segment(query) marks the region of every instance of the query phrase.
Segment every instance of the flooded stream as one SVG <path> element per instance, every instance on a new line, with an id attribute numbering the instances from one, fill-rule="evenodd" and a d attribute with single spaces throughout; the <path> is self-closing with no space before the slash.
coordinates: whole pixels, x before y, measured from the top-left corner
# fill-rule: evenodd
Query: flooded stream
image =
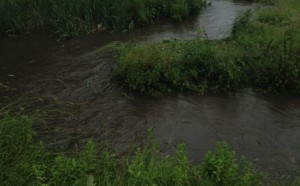
<path id="1" fill-rule="evenodd" d="M 8 101 L 25 100 L 29 97 L 34 107 L 48 109 L 51 114 L 44 124 L 34 126 L 39 138 L 45 141 L 48 148 L 71 148 L 84 143 L 91 138 L 100 141 L 104 140 L 107 146 L 124 151 L 135 144 L 139 144 L 145 139 L 147 128 L 153 128 L 155 137 L 163 142 L 166 151 L 171 151 L 179 143 L 183 142 L 187 144 L 188 155 L 193 162 L 201 161 L 205 152 L 214 148 L 216 141 L 226 140 L 239 155 L 243 155 L 265 169 L 269 170 L 292 171 L 298 168 L 300 160 L 300 95 L 259 95 L 251 90 L 247 90 L 231 93 L 199 95 L 187 93 L 172 93 L 163 97 L 153 98 L 142 96 L 130 96 L 126 94 L 112 74 L 115 66 L 110 54 L 100 53 L 94 50 L 114 41 L 134 42 L 155 41 L 175 39 L 194 39 L 197 35 L 197 29 L 204 29 L 208 39 L 220 39 L 229 36 L 235 19 L 239 13 L 253 8 L 252 4 L 241 2 L 235 2 L 228 0 L 213 0 L 212 5 L 204 8 L 200 13 L 179 24 L 162 21 L 154 25 L 129 31 L 119 32 L 110 32 L 78 39 L 74 39 L 64 42 L 57 42 L 46 33 L 17 38 L 0 38 L 0 99 L 2 108 Z M 62 117 L 56 119 L 57 114 Z"/>

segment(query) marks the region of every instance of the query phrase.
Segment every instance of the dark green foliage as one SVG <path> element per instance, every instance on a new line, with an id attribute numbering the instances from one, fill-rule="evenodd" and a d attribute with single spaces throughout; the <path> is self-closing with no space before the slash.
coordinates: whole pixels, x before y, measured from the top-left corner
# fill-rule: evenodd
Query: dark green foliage
<path id="1" fill-rule="evenodd" d="M 118 49 L 116 56 L 119 66 L 117 71 L 119 75 L 127 84 L 131 89 L 147 93 L 154 94 L 166 91 L 172 88 L 179 88 L 179 89 L 196 91 L 202 93 L 206 90 L 226 90 L 236 88 L 239 84 L 241 80 L 239 79 L 241 70 L 239 66 L 229 57 L 225 58 L 223 53 L 219 51 L 219 46 L 210 43 L 206 41 L 197 40 L 189 42 L 187 41 L 175 42 L 166 42 L 158 44 L 146 44 L 142 46 L 123 46 Z"/>
<path id="2" fill-rule="evenodd" d="M 14 184 L 17 185 L 23 185 L 29 181 L 32 176 L 31 167 L 32 159 L 39 158 L 36 154 L 32 153 L 32 149 L 26 149 L 32 145 L 32 138 L 33 132 L 31 128 L 31 119 L 27 117 L 22 117 L 19 121 L 9 116 L 7 116 L 1 120 L 0 125 L 0 182 L 4 185 Z M 14 182 L 10 181 L 14 180 Z"/>
<path id="3" fill-rule="evenodd" d="M 241 16 L 241 18 L 236 23 L 235 22 L 233 40 L 239 44 L 243 55 L 243 60 L 247 66 L 244 70 L 248 77 L 248 81 L 251 87 L 252 86 L 265 91 L 273 91 L 278 92 L 291 91 L 300 92 L 300 58 L 299 54 L 300 48 L 300 34 L 299 30 L 300 26 L 299 19 L 299 15 L 300 5 L 299 1 L 277 1 L 273 7 L 263 8 L 254 16 L 253 15 L 251 20 L 247 13 Z"/>
<path id="4" fill-rule="evenodd" d="M 172 18 L 177 21 L 181 20 L 187 16 L 188 14 L 200 9 L 202 5 L 202 1 L 198 0 L 0 0 L 0 32 L 5 33 L 11 33 L 45 29 L 49 29 L 57 33 L 62 37 L 77 36 L 84 34 L 92 33 L 104 30 L 108 28 L 115 29 L 129 29 L 136 25 L 142 25 L 151 23 L 158 18 L 163 16 Z"/>
<path id="5" fill-rule="evenodd" d="M 171 13 L 173 20 L 178 21 L 180 21 L 188 15 L 188 6 L 186 0 L 175 0 L 175 1 L 171 6 Z"/>
<path id="6" fill-rule="evenodd" d="M 254 15 L 249 11 L 241 15 L 234 24 L 232 37 L 224 41 L 204 41 L 199 38 L 193 41 L 171 41 L 155 44 L 147 44 L 132 46 L 123 46 L 117 50 L 116 60 L 119 66 L 117 73 L 130 89 L 149 94 L 155 94 L 168 91 L 175 88 L 182 90 L 190 90 L 202 93 L 207 90 L 219 90 L 226 91 L 238 88 L 249 87 L 265 92 L 300 92 L 300 13 L 300 2 L 295 0 L 289 2 L 277 0 L 273 7 L 263 8 Z"/>
<path id="7" fill-rule="evenodd" d="M 216 153 L 209 153 L 202 164 L 198 165 L 191 164 L 188 160 L 186 153 L 185 146 L 182 144 L 178 146 L 177 153 L 168 157 L 162 157 L 160 153 L 160 147 L 150 136 L 146 147 L 137 149 L 134 156 L 118 159 L 112 154 L 107 152 L 97 156 L 95 145 L 90 141 L 82 152 L 67 156 L 61 153 L 55 153 L 45 152 L 41 145 L 38 146 L 32 142 L 33 132 L 31 128 L 32 119 L 28 117 L 23 117 L 16 119 L 6 115 L 0 122 L 0 154 L 1 158 L 0 163 L 0 181 L 1 185 L 86 185 L 156 185 L 250 185 L 261 185 L 263 180 L 260 173 L 253 168 L 250 163 L 244 160 L 238 161 L 233 151 L 231 151 L 225 143 L 218 144 Z"/>
<path id="8" fill-rule="evenodd" d="M 234 36 L 239 32 L 246 28 L 248 25 L 249 27 L 250 17 L 251 19 L 251 14 L 252 14 L 250 10 L 248 10 L 248 11 L 242 14 L 236 19 L 234 24 L 233 26 L 232 35 Z"/>
<path id="9" fill-rule="evenodd" d="M 228 146 L 225 142 L 219 142 L 217 145 L 216 152 L 214 153 L 208 152 L 206 155 L 204 160 L 202 164 L 202 169 L 204 177 L 204 181 L 205 179 L 209 185 L 263 185 L 262 181 L 264 176 L 260 173 L 255 171 L 251 163 L 247 162 L 244 158 L 238 160 L 234 151 L 231 151 Z"/>
<path id="10" fill-rule="evenodd" d="M 44 184 L 55 185 L 84 185 L 87 181 L 88 173 L 95 171 L 95 149 L 93 143 L 88 143 L 85 151 L 76 155 L 73 157 L 68 157 L 62 154 L 56 155 L 44 152 L 42 145 L 33 144 L 33 136 L 34 134 L 31 128 L 32 118 L 23 116 L 23 117 L 16 119 L 8 115 L 6 115 L 0 122 L 0 181 L 1 185 L 40 185 Z"/>
<path id="11" fill-rule="evenodd" d="M 187 0 L 187 3 L 189 12 L 194 12 L 198 10 L 202 7 L 203 3 L 206 3 L 202 0 Z"/>

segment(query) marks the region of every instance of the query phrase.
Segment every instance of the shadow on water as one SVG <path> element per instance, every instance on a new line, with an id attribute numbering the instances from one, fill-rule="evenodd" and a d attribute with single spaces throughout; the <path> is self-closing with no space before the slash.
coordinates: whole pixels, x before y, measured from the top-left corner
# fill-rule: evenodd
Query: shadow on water
<path id="1" fill-rule="evenodd" d="M 216 141 L 223 140 L 228 141 L 237 153 L 245 156 L 264 168 L 270 170 L 285 170 L 292 171 L 298 167 L 300 159 L 300 97 L 296 95 L 273 95 L 265 96 L 257 95 L 250 90 L 240 92 L 223 94 L 212 94 L 201 96 L 193 94 L 176 93 L 160 98 L 138 97 L 131 97 L 127 95 L 113 77 L 113 71 L 116 67 L 109 53 L 98 53 L 96 49 L 114 41 L 134 42 L 153 41 L 159 41 L 167 39 L 194 39 L 197 34 L 197 30 L 202 28 L 206 31 L 208 39 L 219 39 L 229 36 L 235 19 L 239 13 L 253 7 L 250 3 L 215 0 L 212 5 L 204 8 L 199 15 L 192 17 L 180 24 L 174 24 L 163 21 L 147 27 L 124 32 L 108 32 L 94 36 L 71 40 L 64 42 L 56 42 L 46 34 L 31 35 L 27 38 L 0 38 L 0 93 L 1 107 L 10 102 L 21 103 L 23 101 L 32 103 L 30 109 L 46 109 L 49 113 L 44 118 L 46 122 L 33 126 L 38 133 L 38 139 L 45 140 L 47 148 L 58 149 L 71 149 L 84 143 L 91 138 L 105 143 L 107 148 L 114 148 L 124 152 L 136 145 L 140 145 L 145 138 L 147 128 L 153 128 L 156 137 L 163 141 L 166 151 L 172 150 L 177 143 L 184 142 L 188 145 L 188 153 L 192 161 L 200 161 L 207 150 L 213 149 Z"/>
<path id="2" fill-rule="evenodd" d="M 179 93 L 162 99 L 160 103 L 150 103 L 145 106 L 149 108 L 147 117 L 148 125 L 154 128 L 156 137 L 165 142 L 166 148 L 171 148 L 182 142 L 186 143 L 191 158 L 195 161 L 199 161 L 203 158 L 203 154 L 209 150 L 214 148 L 216 141 L 224 140 L 228 142 L 240 155 L 244 155 L 261 166 L 273 172 L 283 169 L 291 171 L 297 169 L 299 164 L 300 150 L 300 96 L 285 95 L 263 96 L 257 95 L 250 90 L 241 92 L 224 94 L 211 94 L 202 96 Z"/>

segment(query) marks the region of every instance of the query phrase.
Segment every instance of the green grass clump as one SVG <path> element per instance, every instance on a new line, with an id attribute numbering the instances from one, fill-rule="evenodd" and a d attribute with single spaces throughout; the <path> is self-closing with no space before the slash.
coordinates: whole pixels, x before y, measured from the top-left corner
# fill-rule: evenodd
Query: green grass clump
<path id="1" fill-rule="evenodd" d="M 151 23 L 161 17 L 168 17 L 172 18 L 176 21 L 179 21 L 183 19 L 189 14 L 199 10 L 202 5 L 202 0 L 42 0 L 0 0 L 0 33 L 11 33 L 41 30 L 51 30 L 63 37 L 72 36 L 77 36 L 96 32 L 104 30 L 108 28 L 113 29 L 129 29 L 136 25 L 143 25 Z"/>
<path id="2" fill-rule="evenodd" d="M 92 143 L 88 143 L 84 151 L 73 156 L 67 156 L 63 154 L 54 154 L 46 152 L 41 144 L 35 144 L 33 141 L 34 133 L 31 127 L 33 119 L 25 116 L 18 118 L 14 118 L 8 115 L 0 120 L 0 185 L 41 185 L 45 184 L 50 185 L 85 185 L 89 174 L 95 170 L 95 147 Z"/>
<path id="3" fill-rule="evenodd" d="M 200 40 L 196 40 L 194 41 L 185 41 L 167 42 L 156 44 L 148 44 L 132 46 L 125 46 L 119 47 L 116 54 L 116 58 L 118 62 L 117 74 L 122 78 L 131 89 L 145 93 L 156 94 L 156 93 L 170 91 L 170 89 L 176 89 L 196 91 L 202 93 L 208 89 L 213 90 L 220 89 L 224 90 L 236 88 L 239 84 L 241 73 L 240 68 L 236 62 L 232 60 L 232 56 L 224 56 L 224 53 L 219 49 L 225 47 L 224 46 Z M 237 53 L 232 53 L 233 56 L 240 55 Z"/>
<path id="4" fill-rule="evenodd" d="M 0 185 L 89 185 L 179 185 L 262 185 L 263 178 L 261 173 L 255 169 L 250 163 L 244 160 L 238 160 L 233 151 L 229 149 L 227 144 L 223 142 L 218 144 L 215 153 L 208 153 L 202 163 L 197 165 L 190 162 L 187 157 L 184 144 L 179 145 L 176 154 L 166 157 L 161 155 L 159 145 L 150 137 L 145 147 L 137 149 L 134 155 L 117 159 L 112 153 L 105 152 L 100 154 L 96 149 L 95 144 L 89 142 L 81 152 L 65 155 L 62 153 L 53 153 L 45 151 L 42 145 L 33 142 L 34 133 L 31 128 L 33 119 L 25 116 L 17 118 L 6 115 L 0 122 Z"/>
<path id="5" fill-rule="evenodd" d="M 252 164 L 247 161 L 243 158 L 238 161 L 235 152 L 230 150 L 227 144 L 223 142 L 217 144 L 216 152 L 214 153 L 208 152 L 206 155 L 202 164 L 202 171 L 204 175 L 204 179 L 207 185 L 263 185 L 263 174 L 259 172 L 254 170 Z"/>
<path id="6" fill-rule="evenodd" d="M 277 0 L 273 6 L 269 7 L 264 7 L 259 10 L 256 15 L 243 17 L 236 22 L 233 38 L 241 47 L 241 51 L 243 52 L 243 60 L 248 65 L 247 74 L 249 77 L 249 82 L 252 86 L 269 91 L 276 91 L 283 92 L 287 90 L 298 91 L 300 90 L 300 57 L 299 53 L 300 49 L 300 34 L 299 30 L 300 26 L 300 2 L 295 0 L 289 1 L 285 1 Z"/>
<path id="7" fill-rule="evenodd" d="M 204 41 L 199 38 L 193 41 L 173 41 L 155 44 L 145 44 L 121 47 L 117 51 L 116 60 L 119 66 L 117 73 L 129 88 L 138 91 L 149 94 L 165 92 L 171 89 L 176 88 L 180 90 L 190 90 L 202 93 L 207 90 L 217 90 L 226 91 L 238 88 L 249 87 L 265 92 L 300 92 L 300 2 L 296 0 L 287 1 L 277 0 L 273 6 L 263 7 L 254 15 L 249 11 L 241 15 L 236 21 L 233 28 L 232 37 L 223 41 Z"/>

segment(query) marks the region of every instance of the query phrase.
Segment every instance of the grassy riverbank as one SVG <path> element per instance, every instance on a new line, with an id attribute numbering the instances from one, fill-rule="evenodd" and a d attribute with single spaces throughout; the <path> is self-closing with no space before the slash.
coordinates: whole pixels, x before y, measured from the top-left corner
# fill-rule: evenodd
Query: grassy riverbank
<path id="1" fill-rule="evenodd" d="M 272 6 L 265 6 L 261 8 L 254 14 L 250 12 L 245 13 L 235 22 L 232 37 L 223 41 L 209 41 L 203 40 L 201 33 L 198 39 L 191 41 L 170 41 L 152 44 L 124 45 L 119 48 L 116 53 L 116 60 L 119 66 L 117 73 L 129 88 L 133 90 L 149 94 L 157 94 L 175 89 L 195 91 L 202 93 L 206 91 L 225 91 L 247 87 L 250 87 L 265 92 L 295 92 L 299 93 L 300 89 L 300 13 L 300 2 L 296 0 L 292 0 L 287 2 L 282 0 L 274 0 Z"/>
<path id="2" fill-rule="evenodd" d="M 118 159 L 110 152 L 99 153 L 95 144 L 90 141 L 86 146 L 85 150 L 67 155 L 60 153 L 53 153 L 45 151 L 42 144 L 33 143 L 34 133 L 31 127 L 33 119 L 25 116 L 14 118 L 6 114 L 0 122 L 0 185 L 94 185 L 199 185 L 262 185 L 264 180 L 262 173 L 258 171 L 247 161 L 243 159 L 238 159 L 233 151 L 229 149 L 227 144 L 223 142 L 217 144 L 216 152 L 212 153 L 208 152 L 202 163 L 197 165 L 190 163 L 185 152 L 185 147 L 183 144 L 178 146 L 177 153 L 168 157 L 164 157 L 160 155 L 160 149 L 157 143 L 150 137 L 146 146 L 142 149 L 137 149 L 135 153 L 132 157 L 125 157 Z"/>
<path id="3" fill-rule="evenodd" d="M 176 21 L 180 21 L 190 14 L 200 9 L 202 5 L 202 0 L 116 0 L 46 0 L 42 1 L 38 0 L 0 0 L 0 33 L 5 34 L 12 34 L 22 32 L 41 30 L 51 30 L 63 37 L 74 36 L 102 31 L 106 29 L 130 29 L 137 25 L 143 25 L 151 23 L 157 19 L 163 17 L 169 17 Z"/>
<path id="4" fill-rule="evenodd" d="M 117 73 L 129 88 L 145 93 L 156 94 L 177 89 L 194 91 L 202 93 L 206 91 L 224 91 L 246 87 L 253 87 L 263 91 L 290 92 L 299 92 L 300 86 L 299 78 L 300 40 L 300 2 L 293 0 L 288 2 L 276 0 L 272 7 L 266 7 L 259 10 L 257 14 L 245 13 L 235 24 L 232 38 L 222 41 L 204 41 L 200 32 L 198 39 L 193 41 L 168 41 L 156 44 L 130 45 L 121 45 L 116 52 L 116 59 L 119 65 Z M 143 148 L 136 149 L 135 153 L 130 156 L 116 157 L 113 152 L 106 152 L 100 151 L 95 143 L 91 142 L 87 143 L 85 148 L 78 152 L 58 153 L 45 150 L 43 144 L 35 141 L 35 133 L 32 128 L 35 118 L 27 116 L 13 116 L 1 113 L 0 126 L 0 185 L 138 185 L 272 185 L 265 175 L 258 170 L 248 161 L 239 157 L 223 142 L 218 143 L 215 151 L 209 152 L 200 164 L 194 164 L 188 160 L 184 144 L 179 145 L 176 154 L 169 156 L 162 156 L 160 147 L 154 140 L 149 132 L 149 140 Z M 107 23 L 95 21 L 90 22 L 86 21 L 89 17 L 82 13 L 82 19 L 77 19 L 76 15 L 81 15 L 84 8 L 74 9 L 75 4 L 94 1 L 51 1 L 21 1 L 0 1 L 0 16 L 5 17 L 11 16 L 12 21 L 0 22 L 4 32 L 11 23 L 19 31 L 52 28 L 61 34 L 74 35 L 95 31 L 105 25 L 128 28 L 131 24 L 122 8 L 114 10 L 116 14 L 124 13 L 123 20 L 109 14 Z M 146 22 L 139 20 L 137 16 L 134 23 L 142 24 L 150 22 L 160 16 L 170 16 L 177 20 L 184 18 L 174 16 L 177 9 L 175 5 L 167 5 L 171 9 L 162 14 L 146 14 Z M 56 9 L 44 9 L 50 11 L 40 15 L 37 7 L 43 4 L 46 8 L 47 3 Z M 13 2 L 22 2 L 27 6 L 14 6 L 25 12 L 19 15 L 15 8 L 9 9 Z M 66 17 L 56 15 L 56 11 L 60 12 L 62 8 L 70 9 Z M 148 12 L 148 8 L 139 7 L 134 9 Z M 53 15 L 53 20 L 42 17 L 45 15 Z M 156 1 L 133 1 L 135 5 L 139 2 L 157 2 Z M 100 1 L 110 3 L 120 3 L 120 1 Z M 184 10 L 192 11 L 192 7 L 187 6 Z M 57 6 L 56 2 L 60 2 L 65 6 Z M 177 1 L 193 3 L 197 1 Z M 300 180 L 293 182 L 299 185 Z M 129 17 L 139 13 L 134 12 Z M 37 22 L 29 22 L 33 20 L 40 20 Z"/>
<path id="5" fill-rule="evenodd" d="M 218 142 L 214 150 L 206 154 L 202 162 L 196 164 L 188 160 L 184 144 L 178 145 L 176 152 L 172 155 L 165 156 L 161 154 L 161 149 L 159 143 L 155 141 L 150 130 L 148 132 L 148 139 L 142 148 L 137 148 L 134 154 L 129 155 L 117 156 L 112 152 L 103 151 L 94 143 L 90 141 L 86 145 L 84 149 L 66 153 L 58 153 L 45 150 L 42 143 L 35 140 L 35 133 L 32 128 L 34 118 L 26 116 L 13 117 L 7 114 L 0 120 L 0 185 L 50 185 L 85 185 L 89 186 L 96 185 L 125 185 L 223 185 L 256 185 L 299 185 L 300 181 L 300 177 L 293 177 L 286 180 L 280 180 L 273 179 L 266 173 L 254 167 L 252 163 L 243 157 L 238 157 L 233 150 L 231 150 L 226 142 Z"/>

